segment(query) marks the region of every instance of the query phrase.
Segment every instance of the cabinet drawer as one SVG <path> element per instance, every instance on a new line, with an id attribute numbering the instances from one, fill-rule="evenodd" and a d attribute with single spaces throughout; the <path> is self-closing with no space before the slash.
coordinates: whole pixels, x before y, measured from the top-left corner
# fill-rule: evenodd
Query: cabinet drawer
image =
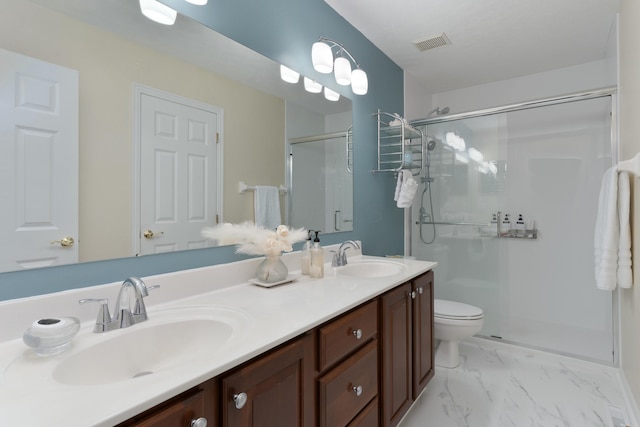
<path id="1" fill-rule="evenodd" d="M 319 413 L 321 427 L 329 427 L 346 426 L 377 394 L 378 385 L 377 374 L 378 367 L 377 360 L 377 340 L 372 340 L 365 347 L 319 379 Z"/>
<path id="2" fill-rule="evenodd" d="M 119 427 L 152 427 L 175 426 L 189 426 L 195 420 L 206 415 L 205 403 L 205 394 L 202 390 L 198 390 L 193 393 L 171 404 L 165 406 L 151 413 L 146 416 L 130 420 L 120 425 Z M 211 425 L 215 425 L 213 419 L 208 420 Z"/>
<path id="3" fill-rule="evenodd" d="M 377 305 L 375 300 L 361 307 L 320 328 L 318 334 L 319 345 L 318 352 L 318 371 L 323 371 L 364 344 L 377 334 Z"/>
<path id="4" fill-rule="evenodd" d="M 379 420 L 378 411 L 378 398 L 376 397 L 358 414 L 356 418 L 351 421 L 348 425 L 348 427 L 378 427 L 378 418 Z"/>

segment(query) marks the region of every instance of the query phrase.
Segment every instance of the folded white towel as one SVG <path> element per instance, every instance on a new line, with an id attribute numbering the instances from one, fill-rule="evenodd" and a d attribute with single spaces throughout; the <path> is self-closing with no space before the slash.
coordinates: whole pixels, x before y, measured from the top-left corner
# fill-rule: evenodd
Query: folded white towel
<path id="1" fill-rule="evenodd" d="M 406 170 L 401 170 L 398 177 L 398 182 L 396 188 L 396 193 L 394 199 L 397 203 L 397 207 L 402 208 L 406 208 L 411 207 L 414 198 L 418 187 L 418 183 L 414 180 L 412 175 L 410 171 Z"/>
<path id="2" fill-rule="evenodd" d="M 631 287 L 632 283 L 631 258 L 631 246 L 629 208 L 630 201 L 629 178 L 627 172 L 621 172 L 619 177 L 617 168 L 613 167 L 606 171 L 603 178 L 600 192 L 594 239 L 595 273 L 597 288 L 604 290 L 614 290 L 618 284 L 622 287 Z"/>
<path id="3" fill-rule="evenodd" d="M 618 259 L 617 282 L 620 287 L 625 288 L 631 288 L 633 282 L 632 271 L 631 236 L 630 223 L 630 185 L 628 172 L 619 172 L 618 177 L 618 209 L 620 232 L 618 252 Z"/>
<path id="4" fill-rule="evenodd" d="M 277 187 L 271 186 L 255 186 L 254 199 L 255 221 L 256 225 L 261 226 L 265 228 L 274 230 L 282 223 L 281 218 L 279 196 L 279 191 Z"/>

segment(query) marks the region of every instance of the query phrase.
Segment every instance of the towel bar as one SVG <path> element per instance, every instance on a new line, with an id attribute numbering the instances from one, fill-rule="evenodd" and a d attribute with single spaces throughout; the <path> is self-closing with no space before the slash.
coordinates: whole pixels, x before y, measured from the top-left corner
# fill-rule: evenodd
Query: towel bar
<path id="1" fill-rule="evenodd" d="M 256 186 L 251 186 L 240 180 L 239 185 L 239 191 L 240 193 L 244 193 L 250 191 L 254 191 L 256 190 Z M 286 194 L 288 191 L 286 187 L 282 185 L 281 184 L 278 188 L 279 193 L 282 194 Z"/>

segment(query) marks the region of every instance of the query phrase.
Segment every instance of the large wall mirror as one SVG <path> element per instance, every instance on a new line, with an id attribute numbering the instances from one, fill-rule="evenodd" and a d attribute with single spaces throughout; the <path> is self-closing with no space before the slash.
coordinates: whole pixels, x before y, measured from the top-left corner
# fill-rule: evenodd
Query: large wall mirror
<path id="1" fill-rule="evenodd" d="M 183 98 L 221 108 L 223 118 L 219 131 L 222 136 L 221 215 L 224 222 L 240 222 L 253 219 L 253 198 L 251 193 L 239 193 L 239 184 L 287 186 L 289 192 L 281 199 L 283 222 L 295 218 L 295 224 L 328 232 L 352 230 L 351 175 L 346 171 L 331 197 L 342 199 L 322 208 L 328 213 L 319 225 L 307 225 L 311 220 L 295 209 L 296 197 L 313 193 L 315 188 L 309 188 L 292 173 L 289 146 L 302 138 L 343 132 L 347 135 L 351 124 L 351 101 L 343 97 L 337 102 L 327 101 L 322 95 L 305 92 L 301 82 L 295 85 L 283 82 L 279 76 L 279 65 L 264 57 L 184 16 L 179 16 L 174 26 L 167 27 L 151 22 L 140 14 L 137 1 L 131 0 L 0 0 L 4 10 L 0 17 L 0 48 L 76 71 L 78 76 L 79 99 L 78 106 L 78 234 L 76 241 L 78 263 L 140 255 L 134 248 L 144 226 L 139 223 L 135 205 L 138 191 L 135 149 L 134 88 L 136 84 Z M 336 166 L 324 162 L 352 161 L 347 154 L 328 161 L 328 150 L 347 153 L 348 138 L 341 140 L 331 138 L 323 141 L 324 159 L 317 158 L 316 163 L 326 165 L 313 173 L 331 174 Z M 65 250 L 61 245 L 55 244 L 49 250 Z M 326 178 L 314 175 L 315 185 Z M 317 195 L 328 201 L 327 194 Z"/>

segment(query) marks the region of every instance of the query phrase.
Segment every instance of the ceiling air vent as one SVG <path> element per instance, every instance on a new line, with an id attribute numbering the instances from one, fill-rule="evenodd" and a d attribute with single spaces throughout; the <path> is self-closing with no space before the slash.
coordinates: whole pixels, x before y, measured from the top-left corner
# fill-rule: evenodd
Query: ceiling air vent
<path id="1" fill-rule="evenodd" d="M 452 44 L 448 38 L 445 33 L 441 33 L 441 34 L 414 41 L 413 43 L 419 50 L 423 52 L 429 50 L 439 47 Z"/>

